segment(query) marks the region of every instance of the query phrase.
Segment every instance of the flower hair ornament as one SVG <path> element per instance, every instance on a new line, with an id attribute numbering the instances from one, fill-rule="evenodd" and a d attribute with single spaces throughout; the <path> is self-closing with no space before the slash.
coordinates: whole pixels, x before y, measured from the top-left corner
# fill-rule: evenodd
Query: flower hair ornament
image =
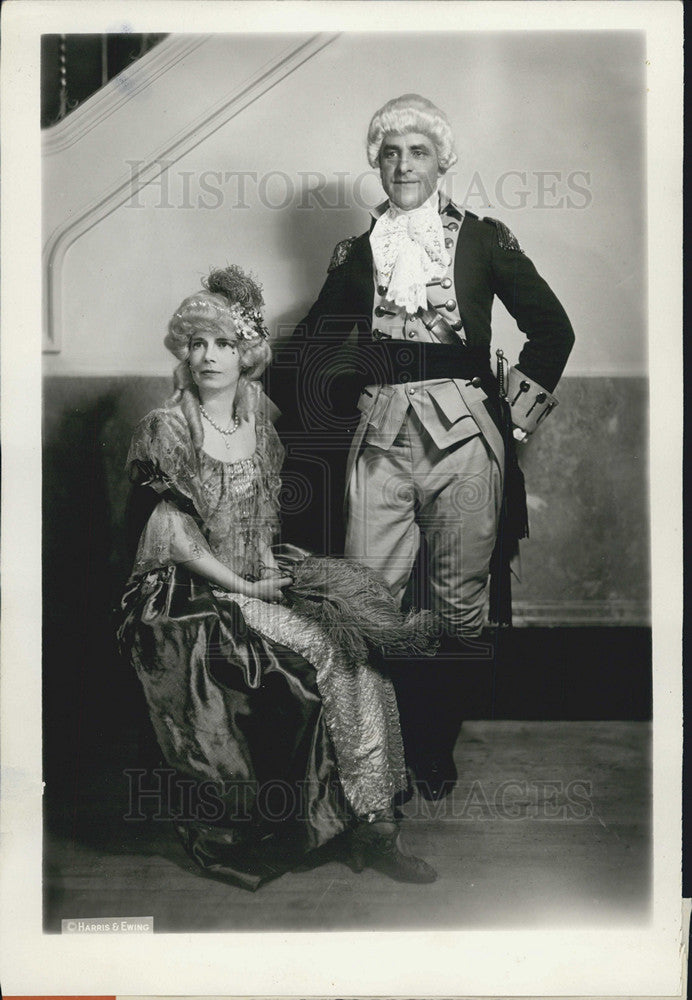
<path id="1" fill-rule="evenodd" d="M 263 321 L 262 313 L 258 309 L 248 310 L 240 306 L 236 303 L 229 305 L 229 311 L 233 319 L 237 334 L 241 338 L 247 340 L 254 340 L 258 338 L 269 339 L 269 332 Z"/>
<path id="2" fill-rule="evenodd" d="M 214 298 L 210 295 L 188 298 L 174 316 L 182 320 L 188 319 L 199 312 L 206 313 L 209 320 L 231 320 L 237 336 L 242 340 L 251 341 L 259 339 L 269 339 L 269 332 L 264 323 L 261 311 L 255 307 L 251 309 L 243 306 L 237 302 L 221 301 L 219 295 Z"/>

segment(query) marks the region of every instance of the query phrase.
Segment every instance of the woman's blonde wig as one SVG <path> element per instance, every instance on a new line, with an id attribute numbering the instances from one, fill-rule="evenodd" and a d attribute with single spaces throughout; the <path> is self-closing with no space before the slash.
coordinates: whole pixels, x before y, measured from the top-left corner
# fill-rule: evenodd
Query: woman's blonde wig
<path id="1" fill-rule="evenodd" d="M 180 362 L 173 371 L 175 393 L 169 403 L 180 405 L 188 421 L 195 446 L 201 447 L 203 440 L 198 394 L 188 362 L 192 335 L 203 332 L 221 333 L 236 345 L 239 357 L 240 375 L 236 392 L 235 410 L 240 419 L 246 419 L 257 410 L 261 394 L 258 379 L 271 360 L 271 350 L 261 314 L 263 299 L 260 284 L 235 265 L 215 270 L 203 281 L 204 288 L 183 300 L 169 322 L 164 344 Z"/>
<path id="2" fill-rule="evenodd" d="M 389 101 L 375 113 L 369 125 L 367 137 L 367 155 L 370 166 L 376 169 L 379 165 L 379 156 L 384 137 L 389 134 L 403 135 L 409 133 L 418 133 L 426 135 L 432 140 L 436 150 L 440 170 L 443 174 L 458 161 L 451 126 L 445 114 L 429 100 L 417 94 L 406 94 Z"/>

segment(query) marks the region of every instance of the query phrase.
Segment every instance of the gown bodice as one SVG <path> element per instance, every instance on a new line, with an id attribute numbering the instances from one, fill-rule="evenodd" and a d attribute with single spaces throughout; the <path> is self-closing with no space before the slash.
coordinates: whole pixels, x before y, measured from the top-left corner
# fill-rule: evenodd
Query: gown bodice
<path id="1" fill-rule="evenodd" d="M 256 448 L 250 457 L 228 462 L 215 458 L 192 444 L 186 421 L 179 409 L 172 407 L 151 411 L 136 428 L 128 459 L 132 481 L 151 487 L 162 498 L 148 520 L 140 539 L 134 570 L 135 574 L 142 574 L 155 568 L 194 559 L 208 552 L 239 576 L 255 579 L 260 576 L 267 553 L 277 534 L 280 480 L 279 473 L 284 451 L 270 422 L 258 415 L 256 421 Z"/>
<path id="2" fill-rule="evenodd" d="M 213 554 L 228 567 L 243 577 L 257 576 L 260 568 L 257 563 L 262 557 L 257 544 L 258 538 L 266 534 L 259 520 L 262 516 L 260 509 L 261 476 L 256 459 L 256 452 L 250 457 L 230 462 L 224 462 L 200 451 L 200 477 L 207 508 L 203 532 Z"/>

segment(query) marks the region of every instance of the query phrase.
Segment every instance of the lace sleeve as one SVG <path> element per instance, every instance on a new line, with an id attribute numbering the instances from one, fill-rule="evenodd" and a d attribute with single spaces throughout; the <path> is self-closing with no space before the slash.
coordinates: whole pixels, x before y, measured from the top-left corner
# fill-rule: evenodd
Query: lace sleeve
<path id="1" fill-rule="evenodd" d="M 134 432 L 126 463 L 130 480 L 133 484 L 149 487 L 162 496 L 174 494 L 179 506 L 191 512 L 195 511 L 203 520 L 205 516 L 204 500 L 197 459 L 185 418 L 182 413 L 174 409 L 161 408 L 151 412 L 140 421 Z"/>
<path id="2" fill-rule="evenodd" d="M 163 407 L 151 412 L 141 420 L 135 429 L 127 458 L 127 468 L 130 480 L 134 486 L 150 490 L 154 499 L 158 496 L 160 500 L 153 508 L 140 534 L 133 572 L 139 574 L 152 569 L 190 560 L 210 551 L 197 522 L 205 516 L 204 501 L 196 454 L 192 445 L 186 420 L 180 411 Z"/>
<path id="3" fill-rule="evenodd" d="M 162 567 L 191 560 L 210 553 L 210 549 L 194 518 L 189 514 L 182 511 L 171 501 L 163 500 L 157 504 L 149 518 L 141 535 L 134 564 L 133 573 L 137 575 Z"/>

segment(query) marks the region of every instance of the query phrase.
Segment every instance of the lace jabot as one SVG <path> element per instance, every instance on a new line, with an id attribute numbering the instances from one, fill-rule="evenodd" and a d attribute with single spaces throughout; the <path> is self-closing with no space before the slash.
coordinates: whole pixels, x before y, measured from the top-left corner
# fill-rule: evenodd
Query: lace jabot
<path id="1" fill-rule="evenodd" d="M 389 287 L 385 297 L 411 315 L 427 307 L 426 283 L 432 279 L 442 277 L 450 263 L 450 257 L 445 247 L 442 222 L 437 209 L 438 197 L 436 193 L 420 207 L 409 212 L 403 212 L 392 206 L 378 219 L 370 235 L 370 242 L 377 271 L 378 283 Z"/>

